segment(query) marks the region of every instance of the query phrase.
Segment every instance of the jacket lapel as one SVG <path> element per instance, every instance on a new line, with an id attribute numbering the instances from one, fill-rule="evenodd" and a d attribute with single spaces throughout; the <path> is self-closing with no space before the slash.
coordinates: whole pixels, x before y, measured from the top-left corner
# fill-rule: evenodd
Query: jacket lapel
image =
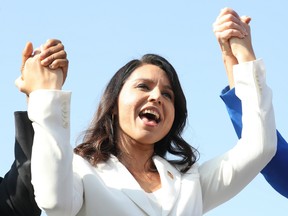
<path id="1" fill-rule="evenodd" d="M 107 168 L 101 167 L 109 170 L 109 178 L 105 178 L 106 184 L 108 180 L 110 186 L 115 185 L 112 187 L 118 188 L 132 201 L 148 215 L 151 216 L 155 215 L 155 212 L 148 199 L 149 199 L 143 190 L 135 179 L 132 175 L 126 168 L 116 157 L 111 157 L 104 166 Z M 154 156 L 153 159 L 154 162 L 160 175 L 161 183 L 161 193 L 165 193 L 162 197 L 161 203 L 162 207 L 162 216 L 168 215 L 173 207 L 179 195 L 180 190 L 181 174 L 177 169 L 164 159 L 158 156 Z M 107 165 L 111 168 L 106 167 Z"/>
<path id="2" fill-rule="evenodd" d="M 124 194 L 140 208 L 148 215 L 155 216 L 155 212 L 150 203 L 145 193 L 138 183 L 132 175 L 122 163 L 115 157 L 113 157 L 108 162 L 111 167 L 113 167 L 114 172 L 114 176 L 111 180 L 116 184 L 119 189 L 121 189 Z"/>
<path id="3" fill-rule="evenodd" d="M 132 189 L 132 190 L 124 188 L 122 190 L 124 194 L 126 194 L 131 200 L 132 201 L 148 215 L 151 216 L 156 216 L 155 213 L 155 212 L 152 207 L 144 191 L 141 189 L 137 191 Z"/>

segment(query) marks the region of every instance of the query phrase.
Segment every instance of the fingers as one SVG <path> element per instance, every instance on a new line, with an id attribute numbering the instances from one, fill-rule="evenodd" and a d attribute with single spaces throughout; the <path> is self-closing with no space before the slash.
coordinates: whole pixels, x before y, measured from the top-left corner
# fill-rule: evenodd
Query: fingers
<path id="1" fill-rule="evenodd" d="M 41 51 L 40 56 L 41 64 L 44 66 L 49 66 L 49 68 L 54 69 L 58 69 L 58 68 L 62 69 L 63 73 L 64 80 L 63 85 L 67 76 L 69 62 L 67 58 L 67 54 L 65 50 L 64 51 L 64 46 L 60 40 L 54 39 L 48 39 L 45 44 L 41 46 Z"/>
<path id="2" fill-rule="evenodd" d="M 64 58 L 66 59 L 58 59 L 54 60 L 52 64 L 48 66 L 52 69 L 54 69 L 61 68 L 63 73 L 63 85 L 65 81 L 67 76 L 68 69 L 69 63 L 68 59 Z"/>
<path id="3" fill-rule="evenodd" d="M 248 34 L 246 29 L 241 19 L 237 13 L 233 10 L 229 8 L 225 8 L 221 10 L 221 11 L 215 22 L 213 24 L 213 30 L 215 35 L 218 40 L 227 41 L 232 37 L 244 38 Z"/>
<path id="4" fill-rule="evenodd" d="M 24 66 L 27 59 L 32 56 L 33 52 L 33 46 L 31 42 L 27 42 L 25 47 L 22 52 L 22 62 L 20 70 L 23 71 Z"/>
<path id="5" fill-rule="evenodd" d="M 57 64 L 58 60 L 66 60 L 67 56 L 66 52 L 62 49 L 63 50 L 56 48 L 58 47 L 54 47 L 47 50 L 41 52 L 40 56 L 41 64 L 44 66 L 48 66 L 52 69 L 54 69 L 58 68 L 59 64 Z M 41 56 L 43 56 L 44 55 L 48 55 L 44 58 L 46 59 L 41 60 Z"/>
<path id="6" fill-rule="evenodd" d="M 64 52 L 64 47 L 60 40 L 52 39 L 47 41 L 47 42 L 39 48 L 38 48 L 33 51 L 33 47 L 32 43 L 28 42 L 25 47 L 22 53 L 22 57 L 21 76 L 15 80 L 15 84 L 21 92 L 25 93 L 27 96 L 33 91 L 39 89 L 61 89 L 67 76 L 68 66 L 69 62 L 67 59 L 67 55 L 65 51 Z M 46 65 L 43 65 L 40 61 L 46 60 Z M 42 55 L 42 60 L 40 58 Z"/>
<path id="7" fill-rule="evenodd" d="M 35 55 L 32 57 L 28 58 L 26 62 L 22 72 L 22 76 L 16 79 L 15 83 L 19 90 L 27 95 L 28 95 L 32 92 L 39 89 L 56 89 L 60 90 L 62 87 L 64 78 L 62 69 L 59 68 L 55 70 L 52 70 L 48 67 L 42 66 L 39 57 L 39 55 Z M 65 64 L 67 63 L 62 63 Z"/>
<path id="8" fill-rule="evenodd" d="M 67 56 L 65 51 L 64 50 L 64 46 L 61 42 L 60 40 L 54 39 L 49 39 L 51 40 L 47 40 L 47 41 L 43 46 L 42 44 L 41 50 L 40 59 L 43 66 L 47 66 L 51 64 L 55 59 L 62 58 L 66 58 Z"/>
<path id="9" fill-rule="evenodd" d="M 243 16 L 240 18 L 242 22 L 247 24 L 248 26 L 251 20 L 251 17 L 247 16 Z"/>
<path id="10" fill-rule="evenodd" d="M 56 39 L 48 39 L 43 46 L 44 49 L 47 49 L 54 46 L 58 44 L 62 44 L 62 42 L 60 40 Z"/>
<path id="11" fill-rule="evenodd" d="M 228 30 L 219 31 L 215 31 L 215 35 L 218 40 L 228 41 L 229 39 L 233 37 L 244 38 L 245 36 L 243 34 L 236 30 L 232 29 L 228 29 Z"/>
<path id="12" fill-rule="evenodd" d="M 33 56 L 37 55 L 41 53 L 41 49 L 40 48 L 36 48 L 33 52 Z"/>
<path id="13" fill-rule="evenodd" d="M 220 13 L 217 18 L 218 19 L 225 15 L 230 14 L 234 16 L 239 19 L 240 18 L 237 12 L 230 8 L 226 7 L 226 8 L 221 9 Z"/>

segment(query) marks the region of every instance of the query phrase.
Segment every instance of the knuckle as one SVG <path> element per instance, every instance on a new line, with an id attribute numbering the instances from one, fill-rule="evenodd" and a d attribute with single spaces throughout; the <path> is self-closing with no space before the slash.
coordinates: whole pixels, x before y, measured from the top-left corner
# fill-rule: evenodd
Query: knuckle
<path id="1" fill-rule="evenodd" d="M 50 57 L 49 57 L 51 61 L 55 61 L 55 56 L 54 55 L 50 55 Z"/>
<path id="2" fill-rule="evenodd" d="M 56 39 L 48 39 L 46 42 L 46 46 L 48 47 L 57 46 L 58 44 L 62 44 L 60 40 Z"/>
<path id="3" fill-rule="evenodd" d="M 63 50 L 62 49 L 61 54 L 65 59 L 67 56 L 67 54 L 65 50 Z"/>
<path id="4" fill-rule="evenodd" d="M 58 42 L 58 45 L 60 49 L 64 49 L 64 45 L 60 42 L 59 44 Z"/>
<path id="5" fill-rule="evenodd" d="M 49 39 L 46 41 L 46 45 L 49 46 L 52 44 L 53 44 L 53 39 Z"/>
<path id="6" fill-rule="evenodd" d="M 53 51 L 54 50 L 48 49 L 45 51 L 45 55 L 48 56 L 52 55 Z"/>
<path id="7" fill-rule="evenodd" d="M 231 28 L 233 26 L 233 22 L 231 21 L 225 23 L 226 28 Z"/>

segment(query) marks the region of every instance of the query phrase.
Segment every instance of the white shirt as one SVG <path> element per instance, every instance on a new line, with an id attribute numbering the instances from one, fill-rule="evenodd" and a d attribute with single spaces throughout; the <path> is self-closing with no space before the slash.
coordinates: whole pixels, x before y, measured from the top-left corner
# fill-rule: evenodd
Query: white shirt
<path id="1" fill-rule="evenodd" d="M 146 192 L 146 194 L 149 199 L 151 205 L 157 215 L 162 215 L 162 203 L 163 197 L 162 199 L 162 195 L 161 191 L 162 192 L 161 188 L 151 193 Z"/>

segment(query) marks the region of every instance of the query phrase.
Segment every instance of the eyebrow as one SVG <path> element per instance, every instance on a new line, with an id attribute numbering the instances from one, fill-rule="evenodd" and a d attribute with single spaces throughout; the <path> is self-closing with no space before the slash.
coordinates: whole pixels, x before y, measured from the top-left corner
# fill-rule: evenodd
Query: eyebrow
<path id="1" fill-rule="evenodd" d="M 134 82 L 143 81 L 145 81 L 149 83 L 153 83 L 155 82 L 151 79 L 145 78 L 138 78 L 134 80 Z M 174 92 L 171 85 L 169 83 L 168 85 L 164 85 L 164 89 L 167 89 L 172 91 L 173 92 Z"/>

